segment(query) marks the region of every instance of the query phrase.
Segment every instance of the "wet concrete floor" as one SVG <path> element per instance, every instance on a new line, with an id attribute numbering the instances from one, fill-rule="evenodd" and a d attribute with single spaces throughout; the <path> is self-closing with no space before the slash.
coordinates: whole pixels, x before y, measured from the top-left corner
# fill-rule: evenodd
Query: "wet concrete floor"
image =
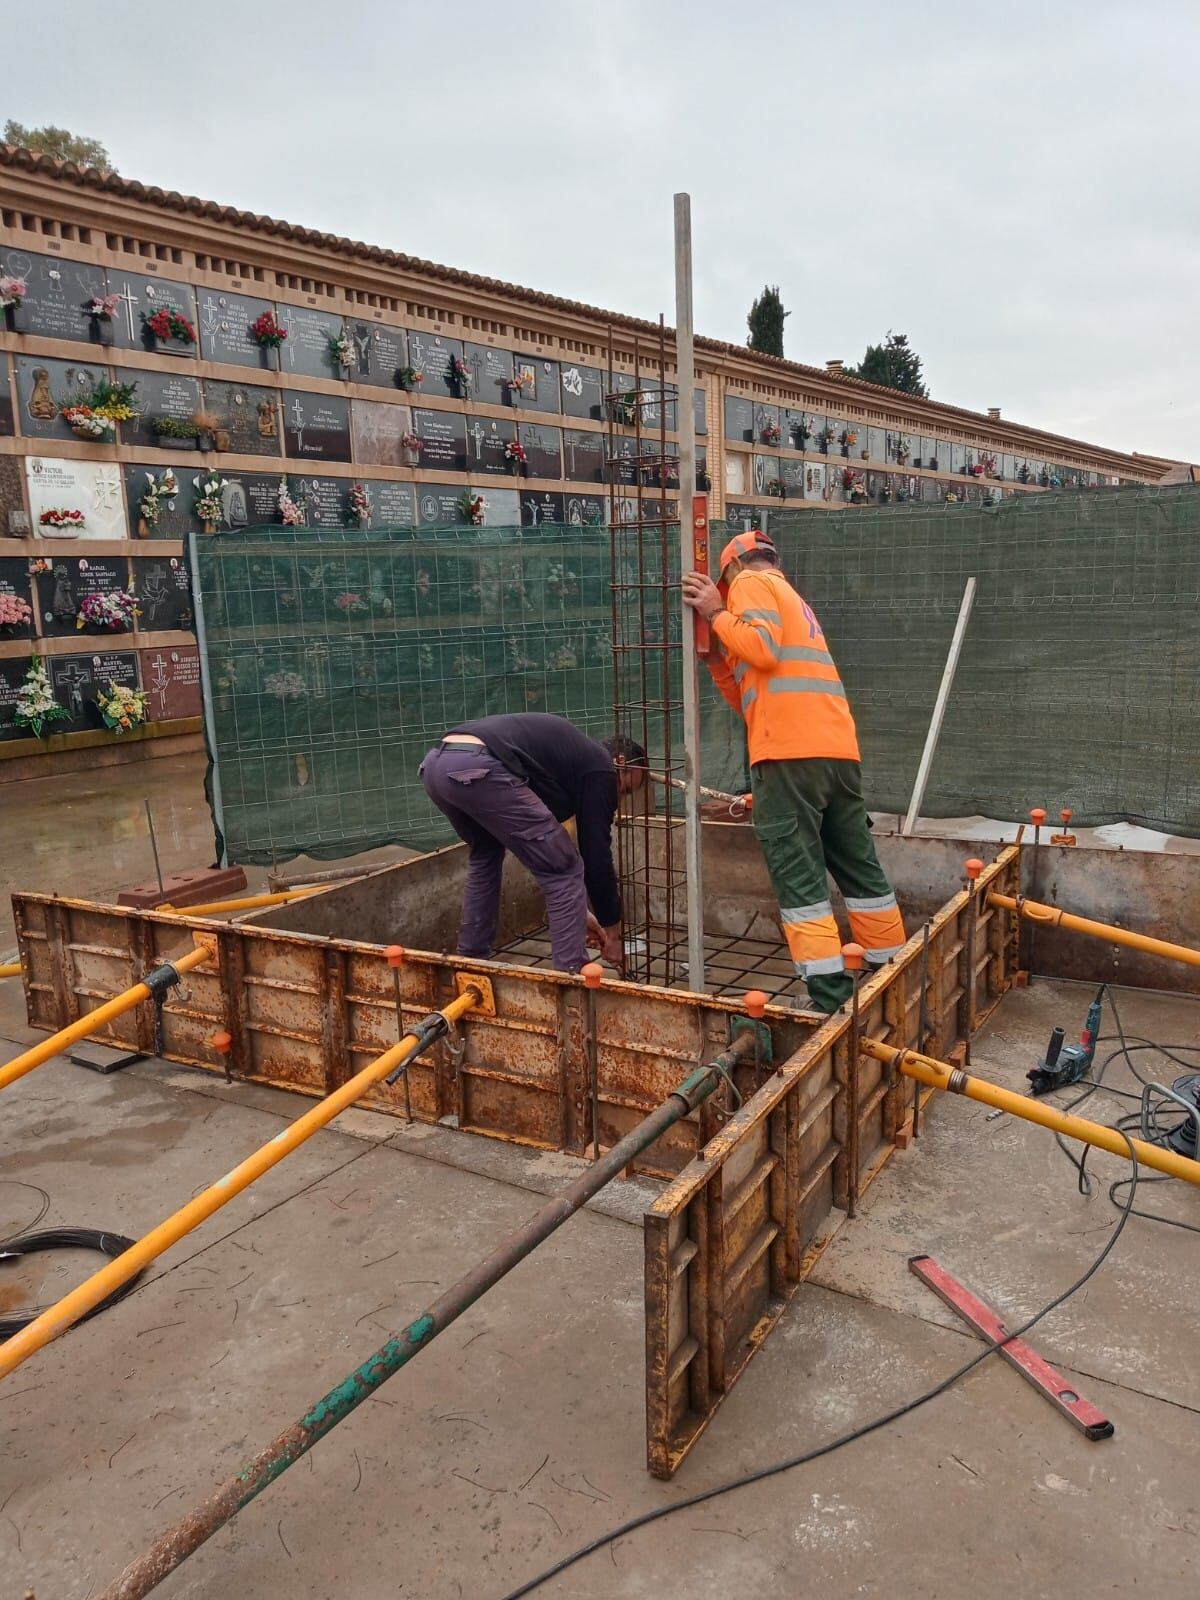
<path id="1" fill-rule="evenodd" d="M 627 1517 L 830 1440 L 928 1388 L 972 1353 L 973 1340 L 906 1268 L 909 1255 L 929 1251 L 1015 1323 L 1057 1294 L 1101 1250 L 1117 1219 L 1106 1189 L 1127 1165 L 1093 1156 L 1096 1192 L 1087 1199 L 1047 1133 L 958 1098 L 936 1103 L 919 1140 L 892 1161 L 795 1299 L 671 1485 L 644 1472 L 641 1193 L 574 1220 L 162 1585 L 163 1597 L 263 1600 L 285 1594 L 321 1600 L 495 1600 L 569 1550 Z M 518 1224 L 574 1167 L 571 1160 L 352 1111 L 161 1259 L 126 1301 L 63 1338 L 0 1384 L 0 1593 L 49 1600 L 88 1600 L 132 1557 Z M 1134 1217 L 1099 1275 L 1029 1337 L 1117 1425 L 1114 1439 L 1090 1444 L 996 1357 L 930 1405 L 821 1461 L 691 1509 L 608 1546 L 538 1592 L 545 1600 L 811 1594 L 947 1600 L 1154 1592 L 1158 1600 L 1194 1595 L 1200 1571 L 1200 1409 L 1194 1376 L 1200 1237 Z M 274 1133 L 301 1108 L 295 1097 L 149 1061 L 107 1079 L 56 1060 L 4 1092 L 0 1116 L 0 1237 L 29 1223 L 48 1196 L 46 1221 L 143 1231 Z M 1090 997 L 1082 986 L 1041 983 L 1007 998 L 976 1045 L 975 1070 L 1018 1087 L 1056 1021 L 1073 1033 Z M 1128 1033 L 1192 1045 L 1200 1039 L 1195 1001 L 1119 992 Z M 1158 1184 L 1139 1193 L 1138 1205 L 1200 1226 L 1200 1191 Z M 15 984 L 0 991 L 0 1036 L 27 1039 Z M 16 1282 L 42 1297 L 63 1280 L 25 1264 Z M 1108 1120 L 1133 1102 L 1097 1094 L 1086 1110 Z M 1113 1088 L 1137 1089 L 1127 1067 L 1112 1064 Z M 1159 1077 L 1182 1069 L 1139 1055 Z"/>
<path id="2" fill-rule="evenodd" d="M 162 874 L 211 866 L 216 854 L 212 820 L 204 792 L 205 758 L 199 754 L 148 761 L 132 769 L 115 766 L 63 777 L 50 777 L 0 786 L 0 960 L 12 959 L 16 948 L 10 897 L 17 890 L 100 900 L 113 899 L 123 887 L 155 883 L 155 862 L 145 804 L 149 803 Z M 289 873 L 347 865 L 355 858 L 365 864 L 402 859 L 412 852 L 392 847 L 342 861 L 312 863 L 302 855 L 285 864 Z M 269 869 L 249 867 L 246 871 L 251 888 L 264 888 Z"/>

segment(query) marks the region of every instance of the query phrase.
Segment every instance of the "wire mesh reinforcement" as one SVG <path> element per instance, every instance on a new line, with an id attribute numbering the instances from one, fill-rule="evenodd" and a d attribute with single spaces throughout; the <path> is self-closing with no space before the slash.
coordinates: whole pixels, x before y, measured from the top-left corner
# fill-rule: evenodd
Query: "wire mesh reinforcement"
<path id="1" fill-rule="evenodd" d="M 1200 493 L 1189 486 L 1009 498 L 996 508 L 903 506 L 864 511 L 772 513 L 784 566 L 821 618 L 861 730 L 867 798 L 876 810 L 902 811 L 907 801 L 967 575 L 979 588 L 923 809 L 927 816 L 985 815 L 1020 821 L 1030 805 L 1071 806 L 1080 825 L 1129 820 L 1174 833 L 1200 834 Z M 609 529 L 568 525 L 531 528 L 336 530 L 252 528 L 197 542 L 195 563 L 209 671 L 209 741 L 218 774 L 229 859 L 246 863 L 348 855 L 386 843 L 432 849 L 451 837 L 416 780 L 424 751 L 458 720 L 504 710 L 548 710 L 567 716 L 598 738 L 614 731 L 612 554 Z M 741 725 L 704 682 L 702 712 L 702 781 L 735 792 L 746 784 Z M 673 672 L 680 619 L 677 605 L 646 620 L 665 639 Z M 641 583 L 639 558 L 622 548 L 628 582 Z M 651 761 L 662 771 L 662 734 L 649 737 Z"/>

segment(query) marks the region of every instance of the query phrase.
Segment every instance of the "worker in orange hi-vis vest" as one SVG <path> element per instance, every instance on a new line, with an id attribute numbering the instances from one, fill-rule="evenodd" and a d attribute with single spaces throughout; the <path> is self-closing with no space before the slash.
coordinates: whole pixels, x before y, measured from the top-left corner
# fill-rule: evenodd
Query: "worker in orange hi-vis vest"
<path id="1" fill-rule="evenodd" d="M 902 947 L 906 937 L 895 895 L 877 859 L 862 791 L 860 756 L 855 726 L 842 683 L 813 610 L 781 574 L 775 544 L 761 531 L 751 530 L 734 537 L 720 554 L 720 588 L 702 573 L 683 578 L 683 600 L 710 622 L 714 643 L 707 660 L 718 689 L 745 721 L 748 737 L 754 825 L 778 899 L 788 947 L 815 1007 L 834 1012 L 853 992 L 829 895 L 827 873 L 842 891 L 854 940 L 863 947 L 869 965 L 882 965 Z"/>

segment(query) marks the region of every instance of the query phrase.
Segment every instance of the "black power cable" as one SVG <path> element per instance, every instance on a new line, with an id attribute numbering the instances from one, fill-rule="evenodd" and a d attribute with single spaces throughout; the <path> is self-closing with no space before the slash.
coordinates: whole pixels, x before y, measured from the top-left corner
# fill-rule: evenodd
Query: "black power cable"
<path id="1" fill-rule="evenodd" d="M 1011 1341 L 1021 1337 L 1078 1291 L 1095 1275 L 1118 1241 L 1131 1214 L 1139 1179 L 1137 1155 L 1129 1136 L 1124 1134 L 1133 1166 L 1129 1195 L 1112 1234 L 1094 1261 L 1076 1281 L 1003 1340 L 996 1341 L 924 1393 L 857 1428 L 814 1449 L 634 1517 L 585 1544 L 549 1568 L 503 1596 L 501 1600 L 519 1600 L 583 1559 L 614 1541 L 660 1519 L 820 1459 L 879 1430 L 937 1398 Z"/>
<path id="2" fill-rule="evenodd" d="M 0 1263 L 14 1260 L 44 1250 L 69 1248 L 95 1250 L 114 1260 L 132 1247 L 135 1241 L 111 1232 L 78 1227 L 63 1227 L 25 1233 L 0 1244 Z M 0 1317 L 0 1339 L 5 1339 L 18 1332 L 49 1308 L 39 1306 L 14 1315 Z M 144 1267 L 78 1320 L 82 1322 L 108 1308 L 129 1293 L 144 1273 Z"/>

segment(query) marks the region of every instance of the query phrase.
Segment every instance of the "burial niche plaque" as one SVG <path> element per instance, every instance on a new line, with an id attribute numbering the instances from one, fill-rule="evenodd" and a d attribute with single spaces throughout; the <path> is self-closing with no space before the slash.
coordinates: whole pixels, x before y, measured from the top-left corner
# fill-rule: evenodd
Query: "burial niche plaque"
<path id="1" fill-rule="evenodd" d="M 188 646 L 144 649 L 139 652 L 142 683 L 149 695 L 149 721 L 162 721 L 202 715 L 202 701 L 198 649 Z"/>
<path id="2" fill-rule="evenodd" d="M 83 309 L 88 302 L 106 294 L 104 270 L 94 265 L 26 252 L 18 249 L 0 250 L 0 276 L 11 276 L 25 283 L 26 293 L 13 314 L 15 331 L 36 336 L 88 342 L 92 336 L 91 320 Z"/>
<path id="3" fill-rule="evenodd" d="M 162 310 L 166 310 L 184 318 L 196 329 L 197 309 L 194 289 L 190 284 L 134 274 L 110 267 L 108 274 L 108 292 L 118 297 L 118 306 L 112 321 L 113 342 L 120 349 L 150 349 L 174 356 L 194 358 L 199 354 L 199 344 L 176 338 L 156 339 L 146 326 L 146 321 Z"/>
<path id="4" fill-rule="evenodd" d="M 135 593 L 141 612 L 137 625 L 139 632 L 194 631 L 194 619 L 188 563 L 183 556 L 164 556 L 153 558 L 132 558 Z"/>
<path id="5" fill-rule="evenodd" d="M 118 369 L 115 375 L 118 382 L 137 385 L 136 402 L 140 408 L 137 417 L 120 425 L 121 442 L 126 445 L 178 450 L 195 448 L 195 439 L 173 437 L 157 432 L 154 425 L 160 418 L 167 424 L 190 424 L 201 405 L 200 381 L 181 370 L 163 372 Z"/>
<path id="6" fill-rule="evenodd" d="M 351 458 L 349 401 L 344 396 L 285 390 L 283 396 L 285 450 L 288 456 L 302 460 L 318 459 L 348 462 Z"/>
<path id="7" fill-rule="evenodd" d="M 277 390 L 205 379 L 203 409 L 214 417 L 218 425 L 213 432 L 214 447 L 221 452 L 262 456 L 279 456 L 281 445 Z"/>
<path id="8" fill-rule="evenodd" d="M 211 289 L 200 289 L 197 307 L 201 353 L 204 359 L 215 362 L 272 370 L 277 370 L 276 350 L 260 347 L 250 335 L 250 326 L 265 312 L 276 310 L 272 302 Z M 287 315 L 289 307 L 279 309 L 278 321 L 290 333 Z"/>
<path id="9" fill-rule="evenodd" d="M 414 431 L 421 440 L 420 463 L 423 469 L 453 472 L 465 472 L 467 463 L 467 444 L 466 419 L 462 414 L 448 411 L 417 409 L 413 412 Z"/>
<path id="10" fill-rule="evenodd" d="M 68 711 L 69 719 L 53 723 L 54 732 L 69 732 L 105 726 L 97 705 L 98 693 L 108 690 L 110 684 L 137 689 L 140 685 L 137 653 L 97 650 L 94 654 L 51 657 L 47 663 L 56 699 Z"/>

